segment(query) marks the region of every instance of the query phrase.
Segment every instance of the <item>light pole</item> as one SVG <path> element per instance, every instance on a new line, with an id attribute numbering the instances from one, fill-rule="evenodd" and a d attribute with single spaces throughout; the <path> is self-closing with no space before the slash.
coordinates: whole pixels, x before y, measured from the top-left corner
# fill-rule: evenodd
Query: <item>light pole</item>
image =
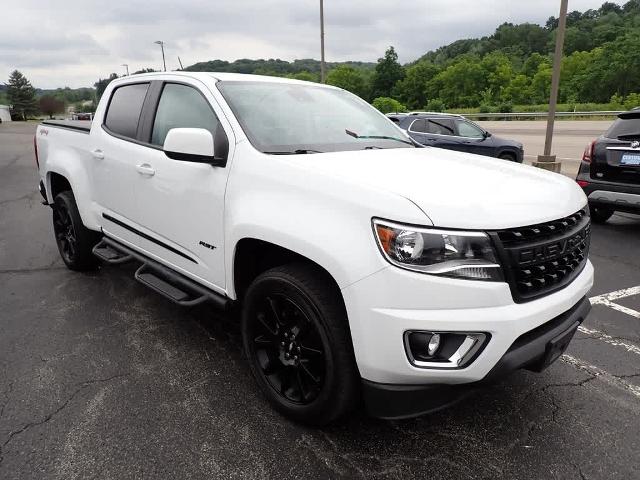
<path id="1" fill-rule="evenodd" d="M 561 162 L 556 161 L 556 155 L 551 155 L 551 151 L 556 111 L 561 68 L 562 57 L 566 23 L 566 18 L 568 6 L 568 0 L 561 0 L 559 21 L 556 31 L 555 50 L 552 77 L 549 107 L 547 122 L 544 150 L 544 154 L 538 156 L 537 161 L 532 163 L 534 166 L 556 172 L 561 172 Z"/>
<path id="2" fill-rule="evenodd" d="M 167 72 L 166 71 L 166 66 L 164 50 L 164 42 L 160 40 L 156 41 L 153 43 L 160 45 L 161 47 L 163 62 L 163 71 Z"/>
<path id="3" fill-rule="evenodd" d="M 126 69 L 126 76 L 129 76 L 129 68 L 128 64 L 122 64 L 121 66 L 125 67 Z"/>
<path id="4" fill-rule="evenodd" d="M 320 0 L 320 26 L 321 48 L 321 83 L 325 83 L 326 72 L 325 67 L 324 39 L 324 17 L 323 0 Z"/>

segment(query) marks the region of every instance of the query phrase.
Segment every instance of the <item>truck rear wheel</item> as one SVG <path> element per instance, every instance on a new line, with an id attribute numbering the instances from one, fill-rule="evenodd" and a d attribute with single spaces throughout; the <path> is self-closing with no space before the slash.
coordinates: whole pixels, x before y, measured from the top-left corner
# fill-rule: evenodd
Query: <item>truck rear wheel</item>
<path id="1" fill-rule="evenodd" d="M 243 304 L 242 319 L 243 346 L 253 374 L 261 389 L 275 409 L 293 420 L 309 424 L 324 425 L 342 416 L 355 406 L 359 393 L 359 377 L 355 362 L 345 309 L 340 297 L 340 293 L 325 273 L 305 264 L 293 264 L 271 269 L 258 276 L 248 288 Z"/>
<path id="2" fill-rule="evenodd" d="M 72 191 L 64 191 L 55 196 L 53 206 L 53 225 L 55 237 L 60 254 L 67 267 L 72 270 L 83 271 L 94 269 L 98 266 L 98 260 L 91 252 L 100 237 L 98 233 L 88 229 L 83 225 Z"/>

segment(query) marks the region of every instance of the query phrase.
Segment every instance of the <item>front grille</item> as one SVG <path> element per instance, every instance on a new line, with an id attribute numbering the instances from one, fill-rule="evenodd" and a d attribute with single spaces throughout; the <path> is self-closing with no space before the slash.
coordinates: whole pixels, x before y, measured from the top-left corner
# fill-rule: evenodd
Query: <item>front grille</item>
<path id="1" fill-rule="evenodd" d="M 590 237 L 590 220 L 587 207 L 571 215 L 551 222 L 505 230 L 490 232 L 495 245 L 514 299 L 518 304 L 549 294 L 562 288 L 571 282 L 582 270 L 587 260 Z"/>

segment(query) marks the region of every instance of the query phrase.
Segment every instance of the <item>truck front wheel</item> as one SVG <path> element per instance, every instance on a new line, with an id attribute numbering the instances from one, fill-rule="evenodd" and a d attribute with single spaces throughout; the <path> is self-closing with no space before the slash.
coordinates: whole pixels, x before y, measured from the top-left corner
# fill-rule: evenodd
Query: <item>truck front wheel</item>
<path id="1" fill-rule="evenodd" d="M 243 302 L 242 321 L 243 345 L 254 377 L 269 401 L 279 412 L 296 421 L 318 425 L 326 424 L 340 417 L 353 408 L 358 398 L 359 380 L 345 310 L 339 291 L 331 279 L 311 265 L 293 264 L 270 269 L 258 276 L 249 287 Z"/>
<path id="2" fill-rule="evenodd" d="M 83 224 L 72 191 L 64 191 L 56 195 L 52 206 L 53 212 L 53 225 L 55 237 L 60 254 L 67 267 L 72 270 L 83 271 L 95 269 L 99 263 L 97 259 L 92 253 L 92 249 L 99 239 L 99 234 L 86 228 Z"/>

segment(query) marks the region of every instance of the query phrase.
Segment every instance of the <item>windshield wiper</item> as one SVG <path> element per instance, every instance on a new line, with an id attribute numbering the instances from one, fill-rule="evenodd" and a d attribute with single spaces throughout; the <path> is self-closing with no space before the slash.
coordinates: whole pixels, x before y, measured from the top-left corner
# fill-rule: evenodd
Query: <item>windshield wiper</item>
<path id="1" fill-rule="evenodd" d="M 263 153 L 267 154 L 278 155 L 292 155 L 301 154 L 320 153 L 324 153 L 324 152 L 316 150 L 310 149 L 295 149 L 297 150 L 287 151 L 264 151 Z"/>
<path id="2" fill-rule="evenodd" d="M 345 133 L 355 138 L 360 139 L 374 139 L 391 140 L 407 144 L 414 146 L 414 143 L 409 140 L 399 138 L 390 136 L 366 135 L 360 135 L 348 129 L 345 129 Z"/>

